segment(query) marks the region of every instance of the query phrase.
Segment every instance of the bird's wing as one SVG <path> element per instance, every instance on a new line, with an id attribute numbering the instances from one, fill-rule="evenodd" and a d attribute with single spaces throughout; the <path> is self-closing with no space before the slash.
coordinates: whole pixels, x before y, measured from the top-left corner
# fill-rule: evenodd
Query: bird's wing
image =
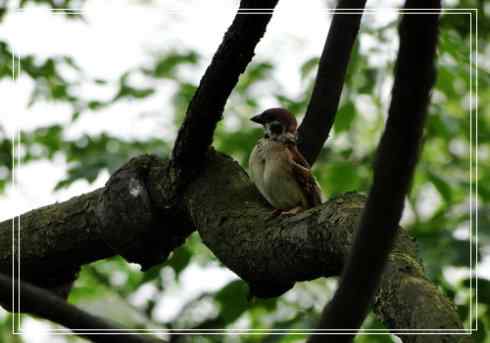
<path id="1" fill-rule="evenodd" d="M 311 167 L 307 161 L 301 153 L 300 153 L 295 144 L 288 144 L 287 147 L 289 151 L 294 162 L 295 162 L 305 168 L 310 169 Z"/>
<path id="2" fill-rule="evenodd" d="M 295 145 L 288 145 L 288 150 L 291 161 L 292 168 L 294 177 L 300 186 L 303 191 L 308 203 L 308 207 L 314 207 L 322 203 L 321 195 L 321 191 L 317 184 L 317 183 L 311 172 L 310 167 L 308 163 L 299 151 Z"/>

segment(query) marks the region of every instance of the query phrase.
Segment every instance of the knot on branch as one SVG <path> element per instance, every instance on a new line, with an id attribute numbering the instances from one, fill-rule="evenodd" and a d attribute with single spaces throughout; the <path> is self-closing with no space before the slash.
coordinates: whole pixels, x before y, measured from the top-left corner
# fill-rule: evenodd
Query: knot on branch
<path id="1" fill-rule="evenodd" d="M 132 159 L 113 174 L 108 181 L 104 190 L 101 194 L 95 211 L 99 225 L 99 232 L 104 242 L 118 254 L 124 257 L 127 261 L 140 264 L 143 270 L 164 261 L 175 247 L 183 243 L 186 235 L 174 235 L 174 226 L 180 227 L 182 222 L 174 206 L 168 206 L 162 202 L 162 196 L 157 197 L 155 202 L 152 197 L 160 191 L 166 191 L 158 187 L 165 183 L 168 178 L 164 175 L 160 175 L 164 180 L 156 180 L 154 175 L 150 177 L 151 171 L 160 168 L 165 172 L 169 163 L 151 155 L 142 155 Z"/>

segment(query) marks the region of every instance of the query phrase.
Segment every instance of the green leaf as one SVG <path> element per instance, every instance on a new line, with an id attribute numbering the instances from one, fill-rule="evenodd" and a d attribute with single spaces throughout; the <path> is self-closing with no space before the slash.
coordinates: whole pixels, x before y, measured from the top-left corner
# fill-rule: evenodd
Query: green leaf
<path id="1" fill-rule="evenodd" d="M 295 114 L 303 113 L 305 111 L 307 103 L 305 98 L 302 98 L 298 100 L 295 100 L 287 97 L 283 95 L 278 94 L 275 96 L 281 105 L 281 106 L 287 109 L 291 112 Z"/>
<path id="2" fill-rule="evenodd" d="M 340 107 L 336 115 L 334 123 L 334 129 L 336 133 L 341 133 L 341 132 L 349 130 L 356 115 L 356 109 L 354 104 L 350 101 Z"/>
<path id="3" fill-rule="evenodd" d="M 472 285 L 474 289 L 478 284 L 478 301 L 479 303 L 483 303 L 490 306 L 490 280 L 482 278 L 472 279 Z M 465 279 L 463 282 L 464 287 L 469 288 L 470 286 L 470 279 Z"/>
<path id="4" fill-rule="evenodd" d="M 378 74 L 378 70 L 374 68 L 364 68 L 362 72 L 362 76 L 361 80 L 362 82 L 358 88 L 358 92 L 362 94 L 362 93 L 367 94 L 372 94 L 373 92 L 374 87 L 376 83 L 376 79 Z"/>
<path id="5" fill-rule="evenodd" d="M 81 111 L 79 110 L 77 110 L 73 112 L 71 116 L 71 121 L 73 122 L 77 120 L 80 116 L 81 115 Z"/>
<path id="6" fill-rule="evenodd" d="M 174 270 L 176 274 L 176 278 L 178 278 L 180 274 L 188 265 L 191 260 L 192 256 L 192 254 L 187 247 L 183 246 L 175 250 L 170 258 L 167 263 Z"/>
<path id="7" fill-rule="evenodd" d="M 104 103 L 99 101 L 93 100 L 91 101 L 89 101 L 87 105 L 88 108 L 93 111 L 97 110 L 104 106 Z"/>
<path id="8" fill-rule="evenodd" d="M 244 281 L 240 280 L 236 280 L 231 282 L 222 288 L 216 295 L 215 299 L 220 305 L 220 313 L 224 320 L 228 323 L 232 323 L 242 315 L 242 313 L 246 311 L 249 306 L 247 299 L 248 293 L 248 287 Z"/>
<path id="9" fill-rule="evenodd" d="M 327 163 L 324 169 L 326 169 L 319 176 L 320 180 L 324 181 L 326 189 L 323 190 L 329 194 L 333 195 L 344 192 L 353 191 L 357 190 L 360 185 L 360 178 L 355 167 L 351 162 L 345 161 Z"/>
<path id="10" fill-rule="evenodd" d="M 124 98 L 128 98 L 141 99 L 153 94 L 154 93 L 154 89 L 150 88 L 134 88 L 129 86 L 125 84 L 122 84 L 118 92 L 114 98 L 113 101 L 120 100 L 118 99 Z"/>
<path id="11" fill-rule="evenodd" d="M 180 123 L 183 119 L 186 110 L 193 96 L 196 91 L 197 87 L 193 84 L 185 82 L 180 82 L 176 91 L 172 98 L 172 101 L 175 108 L 176 114 L 175 119 L 177 123 Z"/>
<path id="12" fill-rule="evenodd" d="M 472 334 L 472 338 L 473 338 L 475 343 L 488 343 L 487 336 L 487 330 L 485 326 L 485 323 L 480 319 L 478 319 L 478 322 L 474 321 L 473 326 L 474 328 L 478 327 L 478 331 Z"/>
<path id="13" fill-rule="evenodd" d="M 307 77 L 318 67 L 319 61 L 320 59 L 317 57 L 312 57 L 302 64 L 300 71 L 301 77 L 303 80 Z"/>
<path id="14" fill-rule="evenodd" d="M 184 64 L 196 64 L 199 57 L 197 53 L 193 51 L 182 53 L 176 52 L 172 52 L 164 56 L 162 59 L 158 60 L 153 69 L 154 70 L 146 70 L 145 72 L 152 75 L 157 78 L 174 78 L 178 66 Z"/>
<path id="15" fill-rule="evenodd" d="M 240 78 L 238 85 L 236 87 L 236 91 L 241 94 L 245 94 L 253 85 L 259 81 L 267 78 L 270 74 L 273 68 L 273 65 L 267 62 L 263 62 L 261 63 L 254 63 L 248 66 L 244 74 Z"/>
<path id="16" fill-rule="evenodd" d="M 448 182 L 447 182 L 441 177 L 434 173 L 430 171 L 427 171 L 427 175 L 428 179 L 435 187 L 440 194 L 447 203 L 451 203 L 452 199 L 452 196 L 451 187 Z"/>
<path id="17" fill-rule="evenodd" d="M 360 67 L 362 60 L 360 53 L 359 45 L 359 40 L 356 40 L 354 44 L 353 48 L 351 52 L 351 56 L 346 73 L 346 82 L 350 87 L 353 83 L 353 79 L 354 80 L 357 74 L 357 72 Z"/>
<path id="18" fill-rule="evenodd" d="M 143 277 L 141 281 L 142 284 L 148 282 L 155 280 L 159 278 L 162 267 L 162 264 L 158 264 L 160 265 L 156 265 L 145 271 Z"/>

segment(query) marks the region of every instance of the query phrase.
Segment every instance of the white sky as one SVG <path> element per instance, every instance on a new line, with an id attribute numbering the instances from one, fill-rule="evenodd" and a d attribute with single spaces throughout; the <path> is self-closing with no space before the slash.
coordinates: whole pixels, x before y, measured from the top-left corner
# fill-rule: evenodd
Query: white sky
<path id="1" fill-rule="evenodd" d="M 193 0 L 181 1 L 154 1 L 144 5 L 137 1 L 121 0 L 99 1 L 89 0 L 83 9 L 86 22 L 74 20 L 67 21 L 62 15 L 49 13 L 45 8 L 31 8 L 25 11 L 8 15 L 0 27 L 0 39 L 7 40 L 18 55 L 33 54 L 41 59 L 57 55 L 71 55 L 88 76 L 115 80 L 125 71 L 149 61 L 149 52 L 156 52 L 172 48 L 197 50 L 204 58 L 204 65 L 208 62 L 222 39 L 223 34 L 231 22 L 238 2 L 226 0 L 202 1 Z M 256 58 L 270 60 L 276 64 L 276 77 L 290 96 L 302 93 L 302 85 L 298 71 L 300 63 L 321 53 L 329 22 L 324 0 L 310 0 L 306 2 L 282 0 L 268 28 L 267 34 L 256 49 Z M 16 188 L 9 187 L 4 195 L 0 196 L 0 221 L 41 206 L 68 199 L 74 196 L 103 186 L 109 175 L 103 173 L 91 186 L 84 181 L 78 181 L 67 189 L 53 192 L 54 185 L 64 176 L 67 165 L 62 156 L 58 156 L 52 161 L 39 161 L 16 169 Z M 125 138 L 142 138 L 166 136 L 170 140 L 175 133 L 171 117 L 163 114 L 157 119 L 153 116 L 142 117 L 142 113 L 166 107 L 171 89 L 158 84 L 159 94 L 141 102 L 126 102 L 95 113 L 87 113 L 67 131 L 67 138 L 73 138 L 85 133 L 92 134 L 107 132 Z M 26 107 L 33 84 L 27 77 L 23 76 L 14 83 L 8 80 L 0 81 L 0 92 L 2 99 L 0 118 L 2 124 L 9 134 L 55 123 L 68 124 L 72 113 L 68 106 L 45 103 L 36 104 L 30 108 Z M 200 283 L 200 290 L 204 291 L 223 284 L 235 276 L 217 267 L 201 273 L 202 279 L 211 281 Z M 83 97 L 107 99 L 113 95 L 115 89 L 102 89 L 82 86 L 78 93 Z M 37 329 L 45 327 L 30 320 L 27 324 L 32 329 L 29 342 L 52 342 L 51 338 L 39 333 Z M 166 309 L 159 314 L 163 318 L 167 318 L 179 308 L 179 303 L 167 296 Z M 381 25 L 391 20 L 397 14 L 390 10 L 377 15 L 374 25 Z M 369 3 L 373 7 L 399 6 L 402 1 L 373 1 Z M 389 59 L 393 53 L 396 43 L 395 38 L 385 51 Z M 182 294 L 194 295 L 191 280 Z M 200 72 L 188 76 L 197 81 L 202 74 L 203 64 Z M 362 40 L 365 46 L 371 43 L 367 40 Z"/>

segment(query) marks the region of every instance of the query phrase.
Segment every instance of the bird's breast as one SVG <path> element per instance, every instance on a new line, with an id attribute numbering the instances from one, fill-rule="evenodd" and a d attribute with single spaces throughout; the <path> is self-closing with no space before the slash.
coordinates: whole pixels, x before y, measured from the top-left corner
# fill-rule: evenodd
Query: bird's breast
<path id="1" fill-rule="evenodd" d="M 296 180 L 292 171 L 291 163 L 286 149 L 282 144 L 275 142 L 269 142 L 266 140 L 260 140 L 252 152 L 249 164 L 249 169 L 251 178 L 260 192 L 273 207 L 281 209 L 290 209 L 299 206 L 306 206 L 306 201 L 303 191 Z"/>

